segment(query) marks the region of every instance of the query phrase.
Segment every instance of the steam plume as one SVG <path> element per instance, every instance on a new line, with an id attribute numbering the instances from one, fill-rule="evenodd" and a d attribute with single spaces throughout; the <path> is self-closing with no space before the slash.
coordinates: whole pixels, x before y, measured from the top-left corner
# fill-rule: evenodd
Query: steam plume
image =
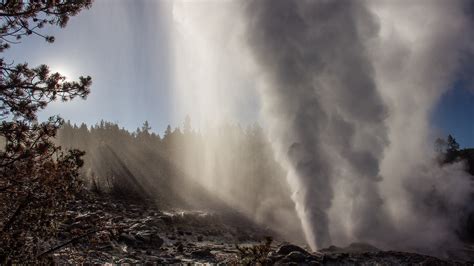
<path id="1" fill-rule="evenodd" d="M 441 168 L 434 159 L 430 121 L 431 110 L 462 72 L 464 57 L 473 54 L 472 20 L 468 0 L 422 0 L 412 1 L 370 0 L 339 1 L 319 0 L 273 0 L 196 2 L 183 0 L 173 2 L 173 16 L 176 26 L 175 45 L 177 106 L 180 116 L 194 109 L 201 128 L 205 120 L 222 121 L 247 117 L 252 105 L 254 80 L 259 90 L 263 122 L 279 162 L 286 170 L 293 201 L 307 241 L 314 250 L 331 244 L 344 245 L 356 241 L 367 241 L 380 247 L 435 252 L 439 243 L 457 244 L 456 230 L 466 210 L 472 190 L 471 182 L 462 169 L 462 163 Z M 231 178 L 232 166 L 223 164 L 219 173 L 212 164 L 205 165 L 204 171 L 188 171 L 197 174 L 203 184 L 215 193 L 225 195 L 232 206 L 246 205 L 240 199 L 230 197 L 232 189 L 240 184 Z M 221 144 L 213 139 L 207 147 L 205 160 L 208 164 Z M 275 215 L 288 224 L 287 232 L 297 232 L 288 218 L 293 213 L 283 208 L 288 215 Z M 270 209 L 277 209 L 277 201 L 271 201 Z M 239 206 L 248 210 L 253 206 Z"/>
<path id="2" fill-rule="evenodd" d="M 368 241 L 390 247 L 409 240 L 411 247 L 429 246 L 437 242 L 455 238 L 453 228 L 471 190 L 468 179 L 457 166 L 450 169 L 441 169 L 431 159 L 429 116 L 432 109 L 443 93 L 451 84 L 458 70 L 463 52 L 472 48 L 466 45 L 472 39 L 464 1 L 417 1 L 413 3 L 386 1 L 307 1 L 261 0 L 250 2 L 246 8 L 249 47 L 260 68 L 262 78 L 261 93 L 264 119 L 281 162 L 288 171 L 288 181 L 293 191 L 293 198 L 308 242 L 313 249 L 325 247 L 331 244 L 357 240 Z M 425 204 L 433 193 L 449 210 L 449 218 Z M 423 238 L 424 243 L 419 243 L 418 239 Z"/>
<path id="3" fill-rule="evenodd" d="M 345 174 L 339 172 L 336 165 L 345 165 L 357 184 L 354 188 L 360 190 L 354 201 L 354 215 L 370 211 L 381 212 L 382 201 L 379 195 L 377 182 L 381 179 L 379 175 L 379 159 L 386 143 L 386 130 L 384 125 L 385 107 L 375 86 L 373 72 L 364 43 L 376 34 L 377 26 L 367 8 L 358 2 L 316 1 L 254 1 L 248 9 L 251 20 L 249 28 L 256 29 L 251 34 L 251 44 L 256 56 L 265 69 L 265 75 L 271 82 L 263 93 L 263 98 L 270 98 L 265 107 L 268 114 L 274 120 L 272 124 L 277 140 L 277 149 L 287 154 L 290 173 L 288 177 L 294 185 L 294 197 L 309 243 L 313 248 L 331 245 L 328 212 L 332 204 L 335 178 L 345 178 Z M 362 215 L 358 219 L 357 229 L 362 235 L 373 223 L 382 224 L 383 214 L 374 221 L 365 220 L 370 216 Z"/>

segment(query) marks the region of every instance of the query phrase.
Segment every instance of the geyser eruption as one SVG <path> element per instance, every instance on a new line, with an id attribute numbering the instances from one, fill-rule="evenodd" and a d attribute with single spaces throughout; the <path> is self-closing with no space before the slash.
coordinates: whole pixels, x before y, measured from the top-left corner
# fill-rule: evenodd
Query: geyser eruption
<path id="1" fill-rule="evenodd" d="M 430 141 L 429 115 L 434 105 L 445 90 L 451 85 L 460 66 L 460 55 L 472 49 L 467 45 L 472 38 L 465 1 L 419 1 L 407 3 L 388 1 L 309 1 L 261 0 L 249 2 L 245 9 L 249 48 L 259 68 L 262 79 L 260 88 L 264 121 L 282 165 L 288 170 L 287 178 L 293 192 L 293 198 L 308 242 L 313 249 L 326 247 L 332 243 L 343 244 L 352 241 L 367 241 L 383 247 L 410 249 L 435 249 L 439 243 L 453 243 L 461 212 L 466 206 L 471 189 L 470 181 L 457 165 L 448 169 L 442 169 L 434 162 Z"/>
<path id="2" fill-rule="evenodd" d="M 329 246 L 331 242 L 329 226 L 329 212 L 334 196 L 333 187 L 338 178 L 352 178 L 354 189 L 358 191 L 353 200 L 353 206 L 356 233 L 364 236 L 374 229 L 373 224 L 386 224 L 378 191 L 379 171 L 379 161 L 387 138 L 384 120 L 386 114 L 385 107 L 375 85 L 373 69 L 366 50 L 366 42 L 377 34 L 377 26 L 367 8 L 359 2 L 315 1 L 255 1 L 248 7 L 251 33 L 250 44 L 259 63 L 264 66 L 264 75 L 269 81 L 263 95 L 267 116 L 272 120 L 270 132 L 275 134 L 277 149 L 287 157 L 290 182 L 295 192 L 294 198 L 308 241 L 312 248 Z M 337 168 L 342 165 L 346 165 L 349 172 L 343 173 Z"/>
<path id="3" fill-rule="evenodd" d="M 455 232 L 467 209 L 472 186 L 460 163 L 441 168 L 435 160 L 430 123 L 431 111 L 445 91 L 452 87 L 462 67 L 462 58 L 473 49 L 472 19 L 466 10 L 469 1 L 420 0 L 410 2 L 383 0 L 338 1 L 318 0 L 195 1 L 172 1 L 174 27 L 176 115 L 181 119 L 188 113 L 201 130 L 211 132 L 214 125 L 227 121 L 255 121 L 255 88 L 259 93 L 263 127 L 270 138 L 276 158 L 285 170 L 289 191 L 276 173 L 270 183 L 255 173 L 255 184 L 269 189 L 268 193 L 260 193 L 257 207 L 248 191 L 235 175 L 240 170 L 231 157 L 238 154 L 242 146 L 215 128 L 213 135 L 199 151 L 199 163 L 189 163 L 187 157 L 195 151 L 187 150 L 180 160 L 185 162 L 187 175 L 214 193 L 225 202 L 256 220 L 295 240 L 302 225 L 306 240 L 313 250 L 334 244 L 343 246 L 355 241 L 368 242 L 382 248 L 436 252 L 441 244 L 455 245 L 458 238 Z M 293 203 L 301 225 L 294 219 Z"/>

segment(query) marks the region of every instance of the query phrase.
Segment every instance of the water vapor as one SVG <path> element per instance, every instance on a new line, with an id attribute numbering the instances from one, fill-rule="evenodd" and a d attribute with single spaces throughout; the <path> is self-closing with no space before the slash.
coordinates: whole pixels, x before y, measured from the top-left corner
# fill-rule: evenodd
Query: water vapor
<path id="1" fill-rule="evenodd" d="M 263 91 L 264 109 L 271 121 L 271 132 L 276 140 L 276 148 L 287 157 L 289 174 L 288 179 L 293 184 L 294 198 L 309 244 L 313 247 L 327 247 L 332 243 L 329 226 L 329 213 L 334 197 L 334 186 L 338 179 L 351 179 L 354 194 L 352 215 L 356 234 L 364 236 L 373 231 L 373 224 L 387 224 L 381 207 L 383 203 L 378 190 L 380 157 L 387 142 L 387 136 L 384 120 L 386 116 L 385 106 L 375 86 L 374 72 L 364 44 L 377 33 L 377 25 L 367 8 L 359 2 L 313 1 L 253 1 L 248 8 L 250 21 L 250 44 L 258 61 L 263 67 L 263 73 L 270 82 Z"/>
<path id="2" fill-rule="evenodd" d="M 471 182 L 463 170 L 462 163 L 441 167 L 435 159 L 430 118 L 434 106 L 465 70 L 465 57 L 473 55 L 472 11 L 467 0 L 422 0 L 412 1 L 366 0 L 344 1 L 314 0 L 190 1 L 172 1 L 174 25 L 175 66 L 174 71 L 177 116 L 182 117 L 191 110 L 201 130 L 208 121 L 248 121 L 250 117 L 261 122 L 270 140 L 274 154 L 286 174 L 286 179 L 300 224 L 291 221 L 282 226 L 291 214 L 286 197 L 277 200 L 270 196 L 262 196 L 258 211 L 245 200 L 250 196 L 233 175 L 237 169 L 231 157 L 240 153 L 236 144 L 228 158 L 219 152 L 223 144 L 232 147 L 232 138 L 222 137 L 222 130 L 214 131 L 215 136 L 207 141 L 198 166 L 188 167 L 186 173 L 196 176 L 201 184 L 253 218 L 261 216 L 265 208 L 277 209 L 283 203 L 282 211 L 272 213 L 280 222 L 272 224 L 290 235 L 302 226 L 307 243 L 315 250 L 334 244 L 343 246 L 356 241 L 368 242 L 379 247 L 422 251 L 435 253 L 440 243 L 456 244 L 458 240 L 457 230 L 467 209 L 472 189 Z M 256 119 L 251 106 L 261 108 L 261 119 Z M 275 191 L 281 185 L 261 184 Z M 272 219 L 261 219 L 266 223 Z"/>
<path id="3" fill-rule="evenodd" d="M 314 249 L 355 241 L 365 241 L 386 247 L 410 249 L 433 247 L 436 242 L 456 239 L 454 229 L 461 218 L 459 214 L 464 208 L 471 190 L 470 181 L 459 165 L 441 169 L 433 159 L 429 120 L 431 110 L 441 96 L 453 83 L 460 66 L 460 58 L 471 48 L 467 45 L 472 39 L 468 16 L 464 10 L 466 1 L 417 1 L 413 2 L 375 1 L 262 1 L 250 1 L 246 7 L 248 43 L 261 75 L 260 88 L 264 119 L 280 161 L 288 171 L 287 178 L 293 192 L 293 197 L 308 243 Z M 434 210 L 440 206 L 446 206 L 448 213 Z"/>

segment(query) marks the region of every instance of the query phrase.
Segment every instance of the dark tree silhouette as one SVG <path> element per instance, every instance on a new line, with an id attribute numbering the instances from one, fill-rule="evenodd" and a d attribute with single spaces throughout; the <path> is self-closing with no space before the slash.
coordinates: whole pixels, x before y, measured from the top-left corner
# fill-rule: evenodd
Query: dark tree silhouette
<path id="1" fill-rule="evenodd" d="M 164 138 L 168 137 L 170 136 L 172 132 L 171 127 L 172 126 L 168 125 L 164 133 Z"/>
<path id="2" fill-rule="evenodd" d="M 447 152 L 455 152 L 459 151 L 460 146 L 459 145 L 455 139 L 452 135 L 449 135 L 447 139 Z"/>
<path id="3" fill-rule="evenodd" d="M 83 163 L 81 159 L 83 152 L 72 150 L 64 152 L 51 141 L 63 121 L 58 117 L 52 117 L 46 122 L 38 123 L 37 112 L 55 100 L 69 101 L 77 97 L 85 98 L 89 92 L 91 77 L 80 77 L 78 81 L 66 81 L 65 77 L 57 73 L 51 73 L 45 64 L 31 69 L 26 63 L 14 65 L 6 63 L 2 57 L 0 63 L 0 137 L 5 145 L 0 151 L 0 248 L 0 263 L 8 261 L 28 261 L 33 259 L 40 245 L 35 244 L 50 236 L 54 227 L 58 212 L 79 187 L 78 172 Z M 25 36 L 34 34 L 50 42 L 54 41 L 53 36 L 45 36 L 37 31 L 47 24 L 65 27 L 70 16 L 75 16 L 81 9 L 90 7 L 92 0 L 63 1 L 27 1 L 13 0 L 0 3 L 0 53 Z"/>

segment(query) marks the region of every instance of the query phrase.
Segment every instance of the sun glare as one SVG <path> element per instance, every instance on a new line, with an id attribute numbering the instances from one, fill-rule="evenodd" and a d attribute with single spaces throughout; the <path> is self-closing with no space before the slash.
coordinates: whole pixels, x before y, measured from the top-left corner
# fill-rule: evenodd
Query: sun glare
<path id="1" fill-rule="evenodd" d="M 50 64 L 50 73 L 58 73 L 65 77 L 65 81 L 69 81 L 74 79 L 75 76 L 71 67 L 67 65 L 63 64 Z"/>

